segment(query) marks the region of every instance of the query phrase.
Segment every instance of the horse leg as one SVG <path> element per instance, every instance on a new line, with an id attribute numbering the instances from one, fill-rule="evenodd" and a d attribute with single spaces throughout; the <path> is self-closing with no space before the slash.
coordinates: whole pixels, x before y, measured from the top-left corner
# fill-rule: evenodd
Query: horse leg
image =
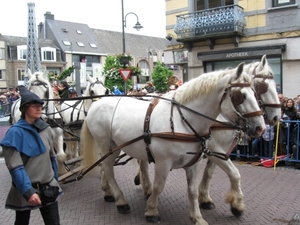
<path id="1" fill-rule="evenodd" d="M 101 183 L 101 189 L 103 190 L 104 194 L 104 200 L 107 202 L 115 202 L 115 199 L 112 192 L 104 172 L 102 164 L 100 166 Z"/>
<path id="2" fill-rule="evenodd" d="M 108 185 L 110 188 L 110 190 L 116 202 L 117 208 L 119 213 L 124 214 L 126 214 L 130 212 L 130 207 L 128 204 L 128 202 L 124 196 L 123 192 L 120 189 L 115 179 L 114 174 L 114 170 L 113 166 L 115 162 L 115 160 L 118 156 L 120 151 L 116 151 L 102 162 L 102 166 L 105 177 L 107 179 Z"/>
<path id="3" fill-rule="evenodd" d="M 134 179 L 134 182 L 136 186 L 140 185 L 141 184 L 140 180 L 142 179 L 140 179 L 141 173 L 140 164 L 140 160 L 137 160 L 138 166 L 138 170 L 136 175 Z"/>
<path id="4" fill-rule="evenodd" d="M 148 199 L 152 192 L 152 184 L 150 180 L 149 169 L 149 163 L 147 161 L 141 160 L 139 162 L 140 174 L 139 172 L 140 178 L 140 179 L 142 187 L 144 194 L 144 195 Z"/>
<path id="5" fill-rule="evenodd" d="M 57 127 L 58 128 L 53 128 L 54 132 L 53 145 L 56 151 L 57 159 L 58 170 L 58 174 L 59 176 L 64 174 L 68 172 L 65 167 L 64 162 L 66 158 L 66 155 L 63 148 L 63 131 L 62 129 Z"/>
<path id="6" fill-rule="evenodd" d="M 152 193 L 148 199 L 147 201 L 147 205 L 145 214 L 146 218 L 146 221 L 150 223 L 159 223 L 161 219 L 159 215 L 158 208 L 157 209 L 159 195 L 160 195 L 164 188 L 167 177 L 172 166 L 168 166 L 166 165 L 170 164 L 165 161 L 163 163 L 161 162 L 156 162 L 155 167 L 155 173 L 153 185 L 153 189 Z"/>
<path id="7" fill-rule="evenodd" d="M 198 189 L 200 181 L 199 172 L 201 168 L 201 161 L 187 168 L 185 168 L 187 181 L 188 189 L 188 198 L 190 207 L 190 211 L 189 215 L 190 219 L 194 224 L 199 225 L 208 225 L 208 224 L 203 218 L 200 211 L 198 200 Z"/>
<path id="8" fill-rule="evenodd" d="M 212 161 L 208 159 L 207 158 L 207 163 L 205 168 L 201 182 L 199 186 L 199 204 L 200 208 L 211 210 L 209 209 L 215 209 L 215 205 L 212 198 L 210 197 L 209 188 L 213 173 L 214 173 L 216 166 L 216 164 Z"/>
<path id="9" fill-rule="evenodd" d="M 61 128 L 57 127 L 58 128 L 53 128 L 54 132 L 54 142 L 53 144 L 55 149 L 57 153 L 57 160 L 60 162 L 64 162 L 66 158 L 66 155 L 63 148 L 63 130 Z"/>
<path id="10" fill-rule="evenodd" d="M 230 159 L 226 160 L 222 160 L 212 156 L 213 157 L 209 157 L 211 161 L 212 160 L 219 166 L 223 169 L 228 176 L 230 180 L 231 186 L 229 193 L 228 193 L 225 201 L 231 205 L 231 212 L 232 212 L 234 216 L 238 217 L 242 215 L 245 209 L 245 206 L 243 198 L 244 197 L 241 188 L 241 176 L 238 170 L 234 165 Z"/>

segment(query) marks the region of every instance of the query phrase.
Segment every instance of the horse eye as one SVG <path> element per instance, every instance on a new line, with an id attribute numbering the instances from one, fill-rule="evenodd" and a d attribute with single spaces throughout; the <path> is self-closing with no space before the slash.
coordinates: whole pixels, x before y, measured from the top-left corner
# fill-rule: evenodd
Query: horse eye
<path id="1" fill-rule="evenodd" d="M 246 98 L 246 94 L 243 94 L 244 101 Z"/>

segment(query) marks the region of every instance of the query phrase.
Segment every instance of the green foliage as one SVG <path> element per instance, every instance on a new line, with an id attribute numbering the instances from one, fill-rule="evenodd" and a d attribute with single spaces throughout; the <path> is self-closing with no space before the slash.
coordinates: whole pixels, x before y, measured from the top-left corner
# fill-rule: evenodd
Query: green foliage
<path id="1" fill-rule="evenodd" d="M 63 80 L 69 76 L 74 72 L 75 68 L 73 65 L 72 66 L 62 72 L 63 73 L 57 74 L 53 74 L 53 72 L 49 73 L 48 76 L 49 81 L 58 80 Z"/>
<path id="2" fill-rule="evenodd" d="M 124 81 L 119 71 L 119 70 L 123 68 L 123 65 L 120 64 L 120 57 L 124 56 L 122 55 L 117 55 L 115 56 L 108 56 L 106 59 L 104 67 L 104 75 L 106 76 L 105 85 L 112 91 L 114 90 L 114 86 L 118 87 L 120 91 L 124 92 Z M 140 68 L 131 66 L 128 66 L 127 69 L 131 69 L 133 74 L 134 73 L 138 75 L 141 75 L 142 72 Z M 128 90 L 132 88 L 132 80 L 128 79 L 126 83 L 126 89 Z M 133 60 L 131 56 L 129 56 L 129 60 Z"/>
<path id="3" fill-rule="evenodd" d="M 168 80 L 172 75 L 173 77 L 173 71 L 169 70 L 167 67 L 163 66 L 161 62 L 158 61 L 155 66 L 152 75 L 153 84 L 155 87 L 156 91 L 163 93 L 167 92 L 169 88 L 168 81 Z"/>

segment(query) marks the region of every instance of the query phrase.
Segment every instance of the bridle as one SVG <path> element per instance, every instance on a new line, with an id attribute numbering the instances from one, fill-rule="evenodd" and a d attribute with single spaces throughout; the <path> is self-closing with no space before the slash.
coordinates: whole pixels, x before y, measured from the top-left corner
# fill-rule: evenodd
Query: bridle
<path id="1" fill-rule="evenodd" d="M 89 94 L 91 97 L 94 96 L 94 91 L 91 89 L 93 88 L 95 84 L 100 84 L 104 87 L 106 88 L 105 95 L 107 95 L 111 94 L 110 91 L 110 89 L 106 87 L 104 83 L 97 78 L 96 77 L 96 81 L 90 84 L 89 90 Z M 92 102 L 98 100 L 98 98 L 94 99 L 95 98 L 92 98 Z"/>
<path id="2" fill-rule="evenodd" d="M 281 108 L 281 104 L 265 103 L 262 101 L 261 96 L 261 95 L 266 93 L 267 92 L 269 88 L 269 84 L 265 81 L 274 79 L 273 74 L 271 73 L 267 75 L 257 74 L 256 73 L 256 69 L 258 65 L 254 68 L 252 75 L 253 75 L 254 85 L 255 90 L 257 95 L 258 102 L 260 107 L 263 111 L 263 115 L 265 119 L 267 116 L 267 114 L 266 107 L 275 108 Z M 261 77 L 262 81 L 256 81 L 255 83 L 255 79 L 257 79 Z"/>
<path id="3" fill-rule="evenodd" d="M 34 80 L 30 85 L 29 83 L 28 90 L 30 90 L 32 86 L 42 86 L 46 89 L 45 96 L 46 99 L 49 99 L 49 88 L 48 84 L 38 79 L 38 74 L 36 74 L 36 80 Z M 47 111 L 48 107 L 48 101 L 46 101 L 46 105 L 45 103 L 42 109 L 43 110 Z"/>
<path id="4" fill-rule="evenodd" d="M 232 106 L 233 111 L 237 114 L 238 117 L 236 121 L 232 121 L 226 117 L 222 112 L 222 114 L 225 118 L 233 124 L 239 126 L 239 121 L 242 120 L 245 125 L 241 129 L 245 132 L 248 128 L 249 130 L 249 125 L 247 122 L 247 118 L 263 115 L 263 114 L 262 110 L 260 110 L 244 114 L 242 114 L 236 110 L 237 106 L 243 103 L 244 101 L 244 97 L 241 91 L 242 88 L 247 87 L 251 87 L 251 83 L 245 82 L 247 83 L 229 83 L 229 86 L 225 89 L 222 97 L 219 104 L 221 105 L 228 94 L 229 94 L 231 100 Z M 238 89 L 233 91 L 232 88 L 238 88 Z M 253 92 L 255 93 L 254 89 Z"/>

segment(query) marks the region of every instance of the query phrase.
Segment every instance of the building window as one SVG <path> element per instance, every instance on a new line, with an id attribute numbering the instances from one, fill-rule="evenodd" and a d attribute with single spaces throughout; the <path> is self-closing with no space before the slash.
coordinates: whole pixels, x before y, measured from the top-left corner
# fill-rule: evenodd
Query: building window
<path id="1" fill-rule="evenodd" d="M 89 43 L 92 48 L 97 48 L 97 45 L 92 43 Z"/>
<path id="2" fill-rule="evenodd" d="M 71 46 L 71 43 L 68 41 L 63 41 L 63 44 L 66 46 Z"/>
<path id="3" fill-rule="evenodd" d="M 4 59 L 4 49 L 0 49 L 0 59 Z"/>
<path id="4" fill-rule="evenodd" d="M 26 60 L 27 52 L 27 46 L 25 45 L 21 45 L 23 46 L 17 46 L 17 50 L 18 54 L 17 52 L 18 56 L 18 60 Z"/>
<path id="5" fill-rule="evenodd" d="M 273 7 L 276 7 L 288 5 L 295 4 L 295 0 L 273 0 Z"/>
<path id="6" fill-rule="evenodd" d="M 83 33 L 79 30 L 76 30 L 77 33 L 81 35 Z"/>
<path id="7" fill-rule="evenodd" d="M 24 81 L 25 74 L 25 70 L 23 69 L 19 69 L 17 70 L 18 74 L 18 81 Z"/>
<path id="8" fill-rule="evenodd" d="M 225 1 L 217 0 L 195 0 L 195 6 L 196 10 L 194 11 L 197 11 L 209 9 L 223 6 L 232 5 L 234 4 L 234 0 L 223 0 Z"/>
<path id="9" fill-rule="evenodd" d="M 46 47 L 45 48 L 41 48 L 42 56 L 42 61 L 56 61 L 56 50 L 54 48 Z"/>
<path id="10" fill-rule="evenodd" d="M 140 60 L 142 61 L 139 61 L 138 66 L 142 71 L 142 72 L 141 76 L 138 76 L 137 79 L 137 83 L 142 84 L 146 84 L 146 82 L 150 80 L 149 74 L 150 76 L 150 70 L 148 62 L 144 60 Z"/>
<path id="11" fill-rule="evenodd" d="M 85 45 L 81 42 L 77 42 L 77 45 L 80 47 L 84 47 Z"/>
<path id="12" fill-rule="evenodd" d="M 3 80 L 3 74 L 1 69 L 0 72 L 0 80 Z"/>
<path id="13" fill-rule="evenodd" d="M 175 52 L 174 53 L 174 62 L 177 63 L 187 63 L 188 61 L 188 51 L 177 51 Z"/>
<path id="14" fill-rule="evenodd" d="M 252 58 L 250 59 L 241 59 L 226 61 L 221 61 L 205 62 L 204 65 L 204 71 L 205 73 L 213 71 L 215 71 L 226 68 L 233 68 L 237 66 L 239 64 L 243 62 L 247 64 L 247 63 L 251 63 L 254 61 L 260 61 L 260 58 Z M 274 79 L 276 83 L 277 87 L 277 91 L 278 93 L 282 93 L 282 76 L 281 72 L 282 70 L 281 61 L 280 57 L 270 57 L 272 56 L 268 57 L 268 63 L 271 68 L 272 68 Z"/>

